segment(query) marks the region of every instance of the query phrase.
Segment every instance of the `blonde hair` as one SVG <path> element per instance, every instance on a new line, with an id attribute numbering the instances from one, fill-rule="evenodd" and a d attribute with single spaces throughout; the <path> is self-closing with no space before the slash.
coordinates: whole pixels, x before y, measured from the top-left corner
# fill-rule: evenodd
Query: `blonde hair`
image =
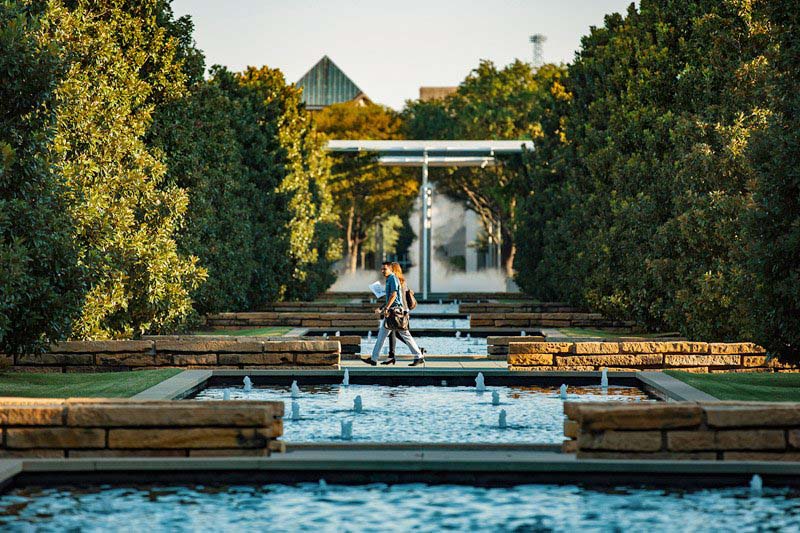
<path id="1" fill-rule="evenodd" d="M 402 268 L 399 263 L 395 262 L 391 262 L 391 268 L 393 272 L 397 277 L 402 286 L 403 285 L 405 284 L 405 277 L 404 279 Z"/>

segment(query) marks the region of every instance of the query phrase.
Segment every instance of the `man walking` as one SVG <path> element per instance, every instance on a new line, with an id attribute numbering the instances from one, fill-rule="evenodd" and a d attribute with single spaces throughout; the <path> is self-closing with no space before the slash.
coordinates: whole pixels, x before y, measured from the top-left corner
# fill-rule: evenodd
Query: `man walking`
<path id="1" fill-rule="evenodd" d="M 404 313 L 404 297 L 402 285 L 393 271 L 391 262 L 383 262 L 381 268 L 381 273 L 386 280 L 385 291 L 386 302 L 383 307 L 374 310 L 381 318 L 378 334 L 371 358 L 362 359 L 362 361 L 373 366 L 376 365 L 389 330 L 385 326 L 385 319 L 391 310 L 398 309 Z M 408 346 L 414 355 L 414 360 L 411 366 L 415 366 L 424 362 L 421 351 L 408 330 L 395 330 L 395 334 Z M 386 364 L 393 364 L 396 360 L 392 357 Z"/>

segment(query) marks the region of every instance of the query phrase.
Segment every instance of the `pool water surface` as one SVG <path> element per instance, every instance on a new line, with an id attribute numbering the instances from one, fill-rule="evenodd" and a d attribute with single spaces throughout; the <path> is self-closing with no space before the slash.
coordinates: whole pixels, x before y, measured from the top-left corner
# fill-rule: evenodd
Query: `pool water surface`
<path id="1" fill-rule="evenodd" d="M 4 531 L 79 531 L 86 532 L 127 531 L 338 531 L 537 531 L 571 532 L 580 531 L 641 532 L 707 531 L 797 531 L 800 526 L 800 490 L 766 487 L 761 495 L 752 495 L 747 488 L 678 490 L 626 487 L 595 489 L 573 485 L 524 485 L 507 488 L 488 488 L 453 485 L 402 484 L 398 485 L 375 484 L 358 486 L 328 485 L 322 482 L 292 485 L 232 486 L 155 486 L 21 487 L 0 496 L 0 528 Z"/>
<path id="2" fill-rule="evenodd" d="M 452 442 L 501 443 L 505 442 L 560 443 L 563 439 L 563 403 L 557 388 L 532 386 L 487 386 L 486 392 L 478 393 L 475 387 L 455 386 L 307 385 L 301 384 L 298 398 L 292 398 L 289 386 L 270 386 L 254 388 L 246 393 L 241 386 L 227 388 L 231 399 L 285 401 L 284 432 L 282 439 L 289 442 L 341 441 L 341 421 L 353 421 L 352 441 L 361 442 Z M 613 386 L 605 390 L 598 386 L 568 387 L 567 399 L 571 401 L 652 401 L 638 388 Z M 195 399 L 199 401 L 224 399 L 226 387 L 214 387 L 202 390 Z M 299 420 L 292 419 L 292 401 L 299 406 Z M 356 396 L 361 396 L 362 412 L 355 412 L 354 405 Z M 500 428 L 500 411 L 506 412 L 506 428 Z M 499 396 L 499 405 L 493 405 L 493 391 Z"/>

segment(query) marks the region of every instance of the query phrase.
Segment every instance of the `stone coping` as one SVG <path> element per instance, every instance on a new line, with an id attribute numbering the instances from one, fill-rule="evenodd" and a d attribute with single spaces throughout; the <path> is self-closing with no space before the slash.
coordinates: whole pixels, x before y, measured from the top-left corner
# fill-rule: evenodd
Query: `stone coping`
<path id="1" fill-rule="evenodd" d="M 323 477 L 327 482 L 365 483 L 382 481 L 392 483 L 422 482 L 431 483 L 462 483 L 474 485 L 507 485 L 533 483 L 575 483 L 608 486 L 630 483 L 662 486 L 746 486 L 755 473 L 763 477 L 765 486 L 800 485 L 800 462 L 777 463 L 757 461 L 736 461 L 614 460 L 576 459 L 574 455 L 540 451 L 434 450 L 421 447 L 416 450 L 297 450 L 265 457 L 184 458 L 25 459 L 0 461 L 0 485 L 97 482 L 203 482 L 208 483 L 211 475 L 216 482 L 249 483 L 316 481 Z"/>
<path id="2" fill-rule="evenodd" d="M 564 412 L 568 419 L 564 427 L 565 436 L 564 451 L 575 451 L 580 458 L 708 460 L 743 460 L 800 462 L 800 402 L 712 402 L 641 403 L 599 402 L 564 402 Z"/>
<path id="3" fill-rule="evenodd" d="M 509 346 L 508 364 L 511 369 L 559 370 L 595 370 L 603 368 L 618 370 L 676 369 L 693 372 L 743 371 L 750 372 L 797 371 L 800 367 L 768 358 L 764 348 L 750 342 L 733 342 L 647 341 L 623 341 L 586 342 L 554 341 L 547 342 L 511 342 Z"/>
<path id="4" fill-rule="evenodd" d="M 53 344 L 47 352 L 32 354 L 17 354 L 12 357 L 11 371 L 26 372 L 90 372 L 117 371 L 171 367 L 198 368 L 231 368 L 304 366 L 338 368 L 343 344 L 337 339 L 316 339 L 282 338 L 271 340 L 244 337 L 232 338 L 205 338 L 201 336 L 174 336 L 143 340 L 73 341 Z"/>
<path id="5" fill-rule="evenodd" d="M 626 333 L 633 332 L 635 326 L 635 322 L 608 319 L 597 313 L 517 312 L 491 312 L 483 313 L 471 312 L 470 317 L 470 327 L 526 327 L 530 328 L 541 327 L 586 327 L 596 329 L 611 329 Z"/>
<path id="6" fill-rule="evenodd" d="M 601 372 L 510 372 L 504 368 L 464 368 L 460 367 L 440 368 L 393 368 L 364 366 L 347 368 L 353 384 L 401 384 L 440 385 L 444 381 L 453 386 L 473 384 L 478 372 L 489 378 L 488 385 L 523 385 L 532 383 L 557 386 L 563 383 L 578 385 L 596 384 L 600 381 Z M 199 371 L 187 370 L 140 393 L 133 399 L 176 399 L 189 397 L 199 389 L 210 384 L 240 384 L 246 375 L 256 383 L 289 384 L 294 380 L 302 383 L 325 384 L 342 383 L 344 370 L 275 369 L 227 370 Z M 627 372 L 616 372 L 609 377 L 612 384 L 643 387 L 640 379 L 641 373 Z M 666 384 L 660 394 L 670 395 Z"/>

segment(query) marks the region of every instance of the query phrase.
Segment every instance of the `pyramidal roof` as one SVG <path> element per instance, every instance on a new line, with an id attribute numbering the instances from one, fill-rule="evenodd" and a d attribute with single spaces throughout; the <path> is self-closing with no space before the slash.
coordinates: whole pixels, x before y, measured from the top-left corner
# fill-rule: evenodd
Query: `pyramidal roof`
<path id="1" fill-rule="evenodd" d="M 326 54 L 304 75 L 298 81 L 296 85 L 303 89 L 302 100 L 308 109 L 319 109 L 337 103 L 351 101 L 364 94 L 361 90 Z"/>

